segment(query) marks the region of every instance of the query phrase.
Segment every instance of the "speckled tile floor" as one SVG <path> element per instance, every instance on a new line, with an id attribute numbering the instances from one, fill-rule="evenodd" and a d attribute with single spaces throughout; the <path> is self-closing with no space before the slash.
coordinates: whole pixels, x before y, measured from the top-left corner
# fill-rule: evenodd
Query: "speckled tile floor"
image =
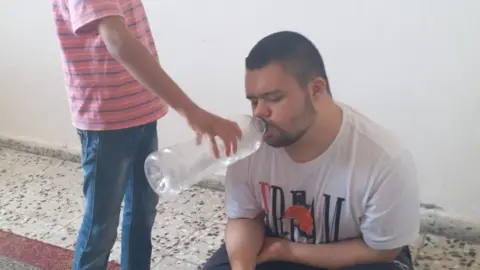
<path id="1" fill-rule="evenodd" d="M 0 256 L 0 269 L 5 270 L 39 270 L 38 268 L 28 265 L 24 263 L 13 260 L 10 258 L 4 256 Z"/>
<path id="2" fill-rule="evenodd" d="M 73 248 L 82 213 L 83 203 L 81 192 L 81 169 L 79 164 L 41 156 L 34 155 L 5 148 L 0 148 L 0 229 L 50 244 L 69 249 Z M 225 221 L 223 213 L 223 195 L 219 192 L 198 188 L 193 188 L 183 194 L 176 202 L 158 206 L 157 221 L 153 230 L 154 249 L 152 259 L 153 269 L 196 269 L 221 243 Z M 421 236 L 413 247 L 412 251 L 418 269 L 480 269 L 480 247 L 463 242 L 427 234 Z M 111 260 L 119 260 L 120 235 L 111 252 Z M 0 269 L 10 269 L 3 266 L 0 260 Z M 30 269 L 15 265 L 16 269 Z"/>

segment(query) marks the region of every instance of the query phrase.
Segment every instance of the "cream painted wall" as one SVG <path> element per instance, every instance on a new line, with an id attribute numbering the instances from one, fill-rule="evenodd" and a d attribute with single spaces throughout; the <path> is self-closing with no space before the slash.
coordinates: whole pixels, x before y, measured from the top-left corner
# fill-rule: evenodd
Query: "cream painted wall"
<path id="1" fill-rule="evenodd" d="M 480 0 L 461 0 L 385 1 L 381 0 L 339 1 L 299 0 L 294 2 L 290 0 L 199 1 L 189 0 L 144 0 L 160 51 L 161 61 L 169 72 L 197 102 L 214 112 L 224 115 L 248 112 L 250 107 L 243 97 L 243 59 L 257 40 L 274 31 L 287 29 L 301 31 L 313 40 L 324 55 L 334 94 L 336 98 L 353 106 L 393 130 L 412 148 L 420 169 L 422 202 L 436 204 L 451 212 L 472 217 L 479 216 L 480 166 L 480 84 L 478 78 L 480 67 Z M 0 133 L 76 149 L 79 144 L 70 122 L 60 66 L 59 48 L 55 38 L 48 1 L 7 1 L 2 5 L 0 29 L 1 38 L 0 49 Z M 175 113 L 170 113 L 159 125 L 161 144 L 166 145 L 189 137 L 189 130 Z"/>

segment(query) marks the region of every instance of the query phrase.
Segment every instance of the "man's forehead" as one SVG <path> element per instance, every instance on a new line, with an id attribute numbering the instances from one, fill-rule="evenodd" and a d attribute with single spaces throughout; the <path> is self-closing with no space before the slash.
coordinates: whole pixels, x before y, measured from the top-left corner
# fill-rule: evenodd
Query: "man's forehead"
<path id="1" fill-rule="evenodd" d="M 266 66 L 261 68 L 250 70 L 246 69 L 246 74 L 247 78 L 255 79 L 269 77 L 273 77 L 284 76 L 285 71 L 284 70 L 280 65 L 276 64 L 270 64 Z"/>
<path id="2" fill-rule="evenodd" d="M 280 89 L 267 90 L 269 89 L 261 91 L 246 91 L 246 95 L 247 99 L 258 99 L 263 98 L 269 96 L 277 95 L 282 93 L 283 91 Z"/>
<path id="3" fill-rule="evenodd" d="M 265 71 L 251 71 L 246 74 L 245 85 L 249 91 L 256 92 L 263 92 L 277 90 L 285 83 L 285 74 L 273 72 Z"/>

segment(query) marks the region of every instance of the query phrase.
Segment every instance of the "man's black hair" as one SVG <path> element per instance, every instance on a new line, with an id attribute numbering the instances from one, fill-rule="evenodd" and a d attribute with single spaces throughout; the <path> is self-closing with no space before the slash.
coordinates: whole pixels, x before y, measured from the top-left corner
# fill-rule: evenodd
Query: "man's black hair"
<path id="1" fill-rule="evenodd" d="M 270 64 L 279 64 L 288 72 L 293 75 L 301 87 L 306 87 L 310 80 L 315 77 L 321 77 L 326 81 L 328 94 L 331 94 L 329 84 L 324 65 L 323 60 L 318 50 L 312 42 L 304 36 L 298 33 L 290 31 L 281 31 L 269 35 L 260 40 L 252 49 L 246 59 L 246 70 L 253 70 L 260 69 Z"/>

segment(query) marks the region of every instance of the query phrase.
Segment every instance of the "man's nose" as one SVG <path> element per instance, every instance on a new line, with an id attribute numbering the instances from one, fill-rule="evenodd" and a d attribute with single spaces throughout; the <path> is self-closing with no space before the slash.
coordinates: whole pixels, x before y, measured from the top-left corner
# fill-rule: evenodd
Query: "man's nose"
<path id="1" fill-rule="evenodd" d="M 255 117 L 265 118 L 264 119 L 271 117 L 271 110 L 268 105 L 267 105 L 263 102 L 258 102 L 257 106 L 255 108 L 253 113 Z"/>

